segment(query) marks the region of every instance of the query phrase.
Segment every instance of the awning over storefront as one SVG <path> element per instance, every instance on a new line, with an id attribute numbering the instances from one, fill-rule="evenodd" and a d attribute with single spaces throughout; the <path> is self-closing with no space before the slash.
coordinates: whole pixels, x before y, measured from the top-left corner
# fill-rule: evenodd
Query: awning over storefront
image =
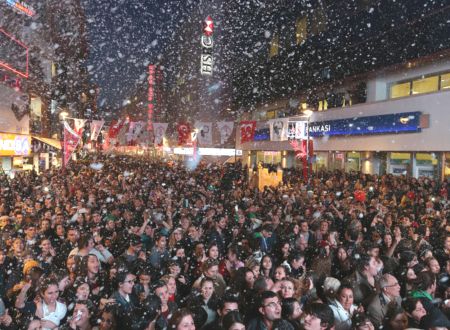
<path id="1" fill-rule="evenodd" d="M 39 152 L 52 151 L 57 151 L 62 149 L 61 143 L 59 140 L 55 139 L 36 136 L 32 136 L 33 141 L 32 142 L 32 146 L 33 152 Z"/>

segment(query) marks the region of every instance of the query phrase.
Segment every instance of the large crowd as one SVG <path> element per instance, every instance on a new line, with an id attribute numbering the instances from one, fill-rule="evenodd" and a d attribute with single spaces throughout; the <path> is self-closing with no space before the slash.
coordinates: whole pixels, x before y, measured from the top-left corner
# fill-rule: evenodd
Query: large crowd
<path id="1" fill-rule="evenodd" d="M 181 163 L 170 161 L 165 162 L 117 155 L 95 155 L 72 163 L 66 168 L 48 170 L 38 175 L 33 171 L 0 176 L 0 329 L 102 329 L 274 330 L 279 329 L 331 330 L 368 329 L 450 329 L 450 224 L 449 183 L 426 178 L 327 171 L 312 173 L 307 181 L 303 180 L 302 173 L 293 169 L 284 171 L 282 184 L 259 191 L 247 168 L 239 163 L 223 165 L 200 163 L 197 168 L 188 170 Z"/>

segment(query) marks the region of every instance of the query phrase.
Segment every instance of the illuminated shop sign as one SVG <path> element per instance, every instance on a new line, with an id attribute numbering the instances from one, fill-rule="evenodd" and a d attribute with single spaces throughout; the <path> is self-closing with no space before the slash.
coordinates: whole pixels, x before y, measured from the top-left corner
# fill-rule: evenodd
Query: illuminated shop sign
<path id="1" fill-rule="evenodd" d="M 26 156 L 30 154 L 31 144 L 29 136 L 22 135 L 8 134 L 0 134 L 0 156 L 12 156 L 21 155 Z"/>
<path id="2" fill-rule="evenodd" d="M 213 69 L 213 56 L 212 52 L 213 48 L 213 36 L 214 25 L 211 17 L 209 15 L 205 20 L 203 24 L 203 34 L 201 37 L 202 52 L 201 57 L 201 75 L 207 75 L 211 76 Z"/>
<path id="3" fill-rule="evenodd" d="M 242 156 L 242 150 L 236 149 L 213 148 L 198 148 L 198 153 L 199 155 L 208 156 Z M 183 155 L 194 155 L 194 148 L 174 148 L 173 151 L 174 154 Z M 171 152 L 171 150 L 164 150 L 167 152 Z"/>
<path id="4" fill-rule="evenodd" d="M 33 7 L 23 1 L 10 0 L 6 0 L 6 3 L 10 6 L 15 10 L 26 15 L 30 17 L 34 16 L 36 12 L 35 11 Z"/>
<path id="5" fill-rule="evenodd" d="M 6 0 L 6 3 L 10 6 L 15 10 L 26 15 L 30 17 L 34 16 L 36 13 L 33 7 L 23 1 L 10 0 Z"/>
<path id="6" fill-rule="evenodd" d="M 311 137 L 330 136 L 353 135 L 393 134 L 419 132 L 421 131 L 420 124 L 420 120 L 421 112 L 407 112 L 405 113 L 401 113 L 393 114 L 351 118 L 318 122 L 311 122 L 309 128 L 309 134 Z"/>
<path id="7" fill-rule="evenodd" d="M 28 78 L 28 47 L 0 28 L 0 66 L 16 74 L 25 78 Z"/>

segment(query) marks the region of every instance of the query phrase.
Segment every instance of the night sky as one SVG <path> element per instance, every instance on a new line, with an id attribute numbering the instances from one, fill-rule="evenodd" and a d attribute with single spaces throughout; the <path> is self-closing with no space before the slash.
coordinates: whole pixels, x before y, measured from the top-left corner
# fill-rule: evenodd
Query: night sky
<path id="1" fill-rule="evenodd" d="M 88 35 L 90 45 L 89 50 L 88 70 L 92 81 L 96 83 L 100 89 L 99 106 L 109 105 L 114 108 L 120 107 L 132 93 L 136 84 L 146 79 L 146 66 L 157 60 L 171 36 L 177 23 L 186 12 L 186 7 L 191 1 L 175 1 L 153 0 L 148 1 L 136 0 L 98 0 L 94 1 L 84 0 L 84 6 L 86 10 Z"/>

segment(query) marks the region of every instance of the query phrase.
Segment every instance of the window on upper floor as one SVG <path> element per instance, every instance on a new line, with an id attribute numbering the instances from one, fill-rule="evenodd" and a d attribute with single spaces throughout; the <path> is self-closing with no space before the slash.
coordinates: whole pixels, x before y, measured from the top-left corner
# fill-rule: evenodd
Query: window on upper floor
<path id="1" fill-rule="evenodd" d="M 390 98 L 396 98 L 408 96 L 410 95 L 411 86 L 411 82 L 407 82 L 395 84 L 392 85 L 390 91 Z"/>
<path id="2" fill-rule="evenodd" d="M 426 93 L 434 92 L 439 90 L 439 76 L 432 76 L 430 77 L 429 77 L 418 79 L 412 81 L 412 95 Z"/>
<path id="3" fill-rule="evenodd" d="M 269 58 L 273 58 L 273 57 L 278 55 L 279 53 L 279 47 L 280 39 L 278 34 L 274 34 L 274 35 L 270 43 L 269 54 Z"/>
<path id="4" fill-rule="evenodd" d="M 441 75 L 440 88 L 443 89 L 450 89 L 450 73 L 446 73 Z"/>
<path id="5" fill-rule="evenodd" d="M 396 82 L 391 84 L 389 89 L 390 93 L 389 94 L 391 99 L 394 98 L 404 97 L 412 95 L 429 93 L 450 88 L 450 73 L 444 73 L 442 74 L 434 74 L 427 76 L 423 76 L 419 78 L 415 78 L 407 81 Z"/>
<path id="6" fill-rule="evenodd" d="M 298 17 L 296 21 L 296 27 L 295 31 L 296 35 L 296 44 L 298 45 L 302 44 L 306 41 L 307 37 L 307 17 Z"/>
<path id="7" fill-rule="evenodd" d="M 313 12 L 311 16 L 309 21 L 310 25 L 310 31 L 311 35 L 318 35 L 322 32 L 326 31 L 327 29 L 327 17 L 325 12 L 323 8 L 321 7 L 317 7 Z"/>

